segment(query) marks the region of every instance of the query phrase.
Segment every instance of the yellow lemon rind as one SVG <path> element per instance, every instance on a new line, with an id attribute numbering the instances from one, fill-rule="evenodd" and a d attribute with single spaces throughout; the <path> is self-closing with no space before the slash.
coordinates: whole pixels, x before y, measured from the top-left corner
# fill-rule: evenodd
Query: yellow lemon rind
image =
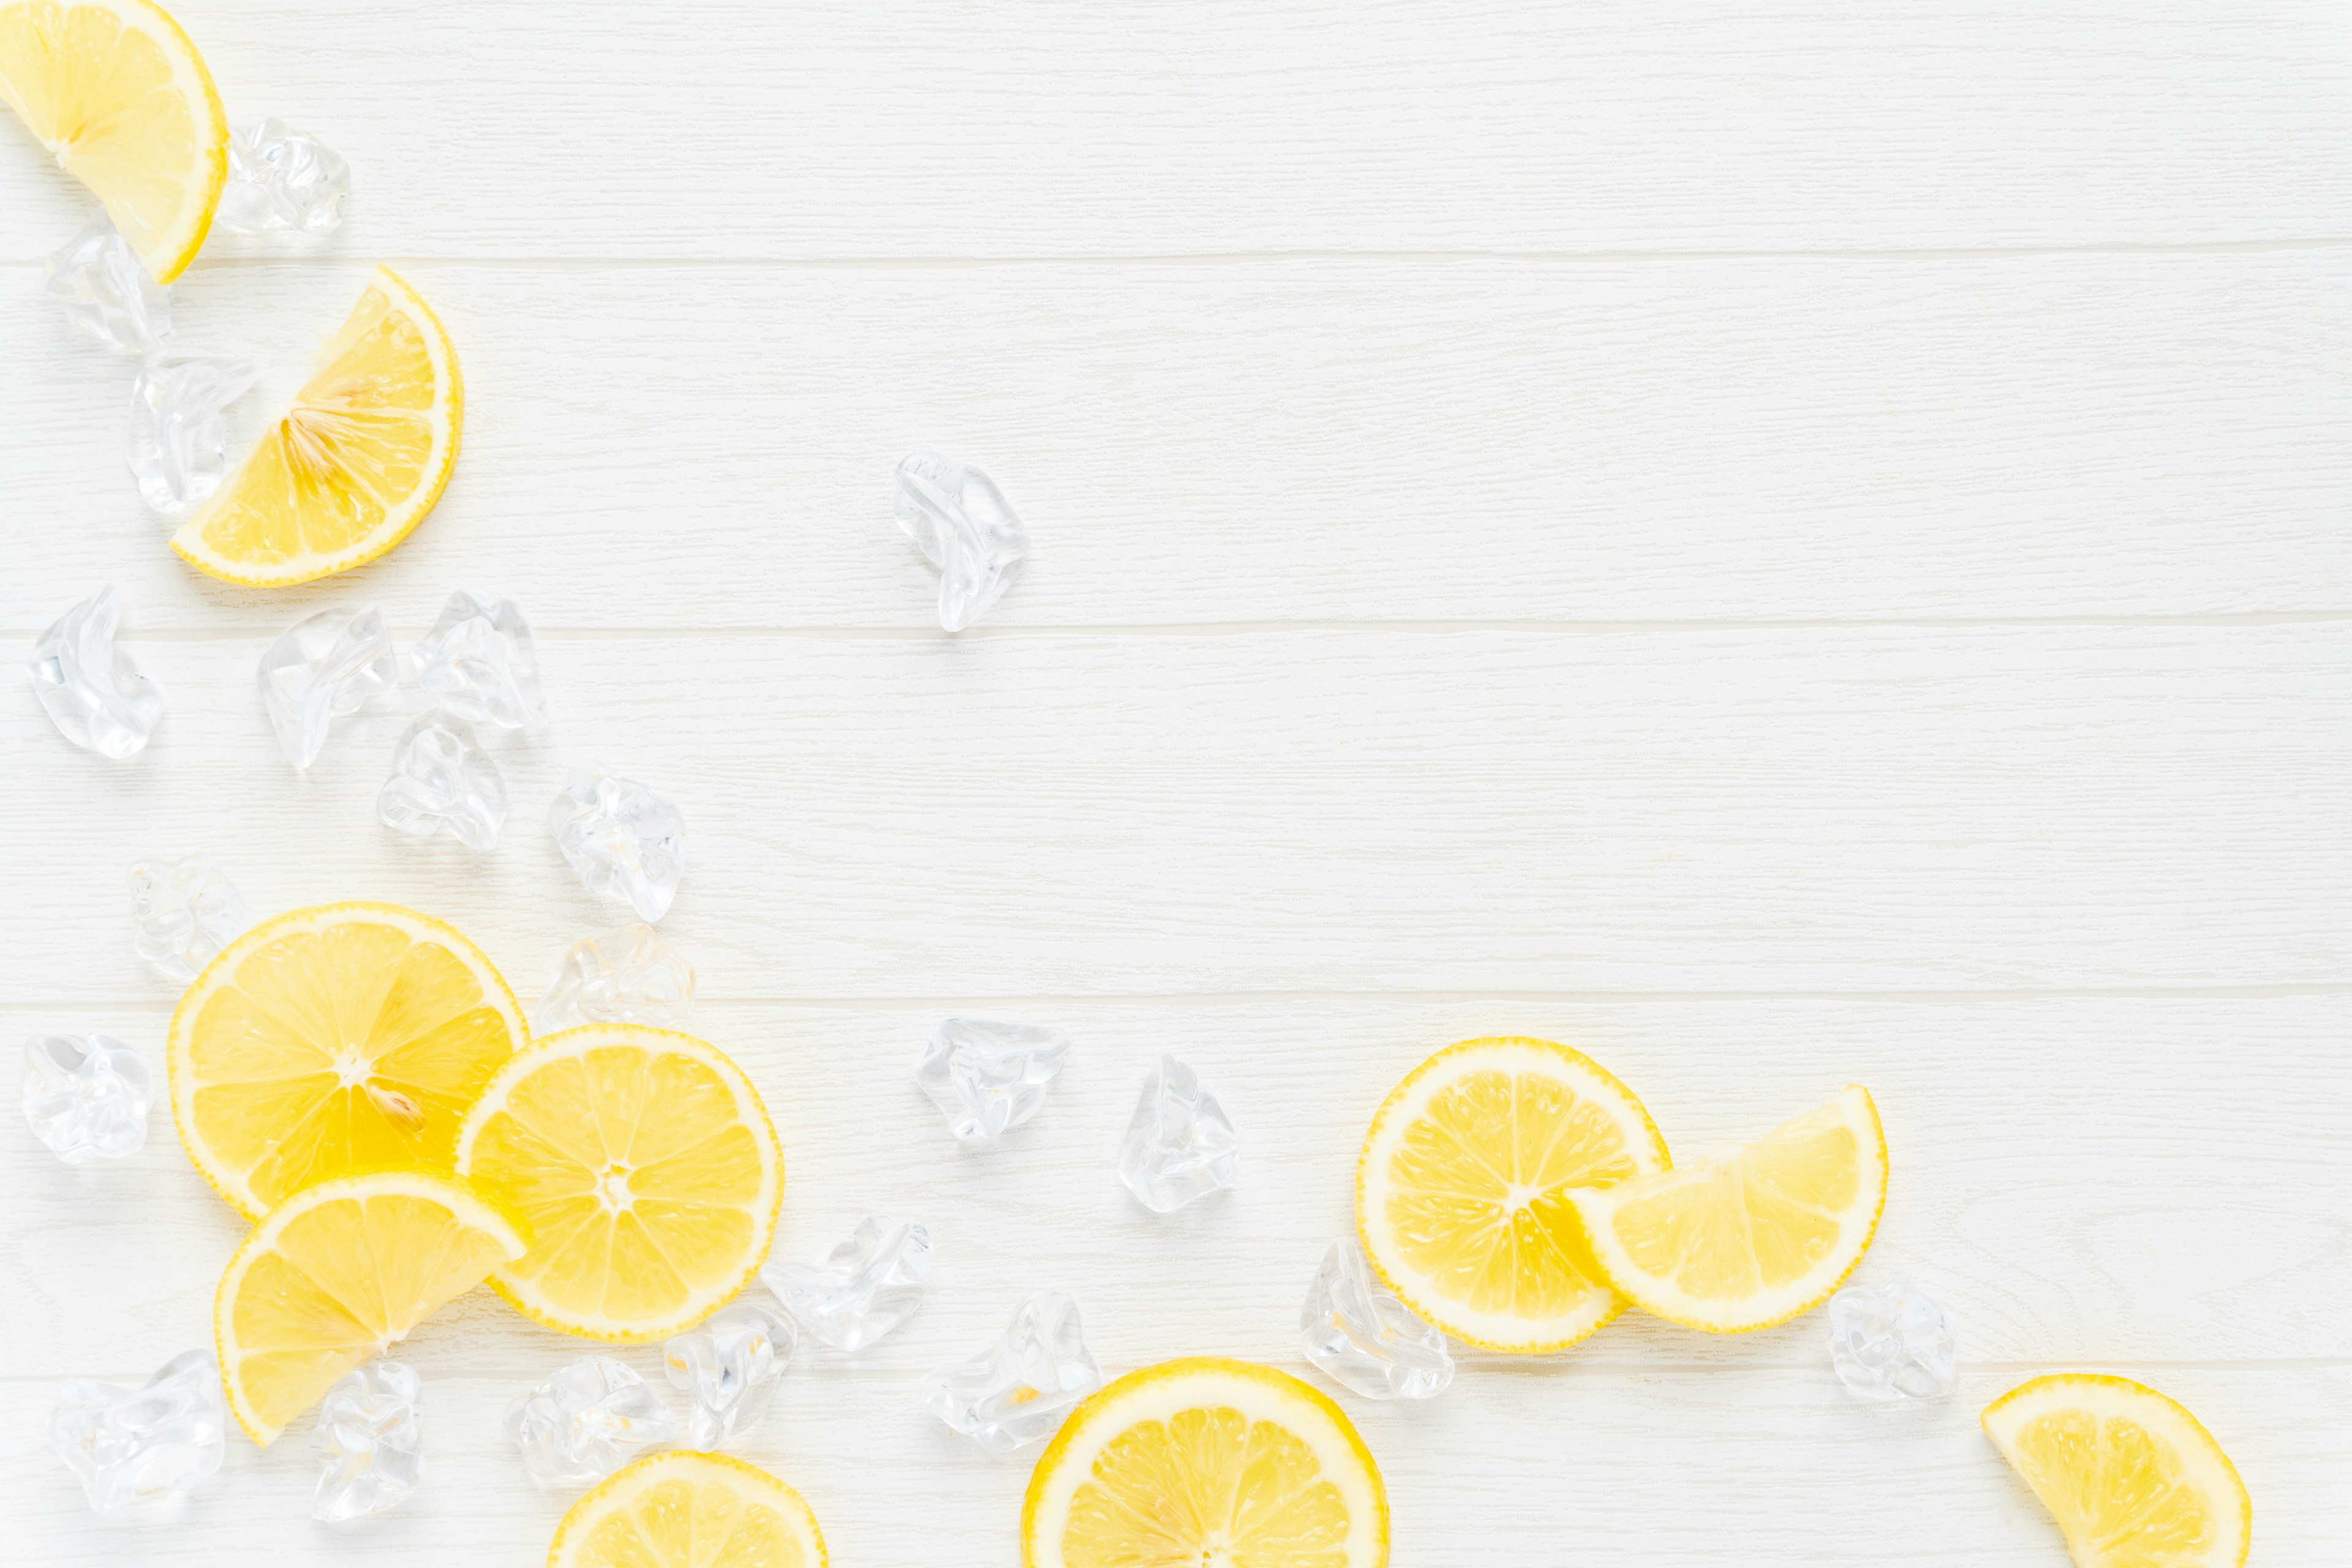
<path id="1" fill-rule="evenodd" d="M 813 1550 L 812 1568 L 824 1568 L 829 1561 L 822 1531 L 814 1510 L 799 1492 L 766 1470 L 723 1453 L 672 1449 L 644 1456 L 609 1476 L 577 1500 L 562 1517 L 549 1547 L 547 1568 L 569 1568 L 568 1552 L 576 1548 L 575 1531 L 581 1536 L 626 1493 L 633 1494 L 665 1479 L 664 1471 L 720 1473 L 717 1477 L 740 1498 L 752 1489 L 782 1515 L 804 1530 L 804 1545 Z"/>

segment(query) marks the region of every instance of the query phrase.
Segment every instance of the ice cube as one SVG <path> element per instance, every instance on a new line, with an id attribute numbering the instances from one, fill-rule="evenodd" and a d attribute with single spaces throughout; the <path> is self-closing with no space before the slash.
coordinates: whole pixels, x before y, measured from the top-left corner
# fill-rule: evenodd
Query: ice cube
<path id="1" fill-rule="evenodd" d="M 108 1513 L 185 1494 L 218 1470 L 224 1458 L 226 1414 L 217 1362 L 211 1351 L 196 1348 L 173 1357 L 142 1385 L 117 1384 L 74 1378 L 62 1386 L 49 1426 L 50 1447 L 80 1481 L 91 1508 Z"/>
<path id="2" fill-rule="evenodd" d="M 1067 1295 L 1037 1292 L 1018 1305 L 1003 1335 L 971 1359 L 926 1375 L 919 1384 L 920 1397 L 950 1428 L 970 1436 L 990 1452 L 1004 1454 L 1053 1435 L 1074 1406 L 1102 1384 L 1100 1368 L 1086 1346 L 1077 1305 Z"/>
<path id="3" fill-rule="evenodd" d="M 140 955 L 168 979 L 184 984 L 192 981 L 211 958 L 252 924 L 250 911 L 242 895 L 209 855 L 200 853 L 173 859 L 151 858 L 133 862 L 129 875 L 135 942 Z"/>
<path id="4" fill-rule="evenodd" d="M 153 281 L 144 266 L 102 210 L 94 215 L 76 237 L 45 260 L 45 292 L 61 308 L 72 325 L 115 352 L 143 356 L 156 351 L 172 333 L 168 289 Z"/>
<path id="5" fill-rule="evenodd" d="M 370 701 L 388 695 L 398 685 L 399 663 L 379 608 L 373 605 L 355 609 L 326 609 L 297 621 L 266 651 L 258 666 L 257 682 L 268 718 L 285 756 L 299 770 L 315 762 L 334 720 L 356 712 Z"/>
<path id="6" fill-rule="evenodd" d="M 633 1023 L 681 1030 L 688 1026 L 697 976 L 691 963 L 660 940 L 653 927 L 636 923 L 585 938 L 570 948 L 538 1006 L 531 1025 L 535 1034 L 543 1035 L 590 1023 Z"/>
<path id="7" fill-rule="evenodd" d="M 1881 1402 L 1948 1396 L 1957 1385 L 1956 1339 L 1942 1309 L 1927 1295 L 1906 1283 L 1878 1287 L 1851 1286 L 1838 1292 L 1829 1303 L 1830 1342 L 1833 1370 L 1843 1385 L 1862 1398 Z"/>
<path id="8" fill-rule="evenodd" d="M 315 136 L 289 128 L 282 120 L 272 117 L 231 131 L 229 178 L 221 194 L 215 221 L 226 230 L 248 233 L 284 231 L 314 234 L 330 232 L 341 224 L 350 186 L 349 167 L 343 159 Z"/>
<path id="9" fill-rule="evenodd" d="M 333 1522 L 384 1512 L 416 1490 L 423 1472 L 420 1425 L 421 1384 L 417 1374 L 404 1364 L 379 1358 L 345 1375 L 331 1387 L 320 1403 L 312 1447 L 325 1458 L 313 1496 L 312 1518 Z"/>
<path id="10" fill-rule="evenodd" d="M 463 719 L 509 729 L 533 730 L 544 725 L 549 715 L 541 688 L 531 631 L 517 605 L 509 599 L 488 606 L 462 590 L 452 594 L 436 624 L 414 650 L 421 686 L 434 701 Z"/>
<path id="11" fill-rule="evenodd" d="M 35 1135 L 68 1165 L 78 1166 L 129 1157 L 144 1146 L 153 1093 L 151 1073 L 141 1054 L 114 1038 L 100 1035 L 36 1034 L 24 1042 L 26 1070 L 22 1091 L 23 1110 Z"/>
<path id="12" fill-rule="evenodd" d="M 797 1340 L 798 1330 L 790 1315 L 758 1302 L 740 1299 L 692 1331 L 668 1339 L 664 1347 L 667 1372 L 672 1386 L 688 1392 L 692 1401 L 688 1440 L 698 1450 L 711 1450 L 756 1425 L 773 1402 Z"/>
<path id="13" fill-rule="evenodd" d="M 914 1074 L 918 1084 L 945 1115 L 951 1133 L 961 1141 L 988 1142 L 1034 1116 L 1043 1104 L 1046 1085 L 1060 1072 L 1070 1046 L 1069 1037 L 1055 1029 L 982 1019 L 951 1017 L 943 1021 L 920 1056 Z"/>
<path id="14" fill-rule="evenodd" d="M 940 576 L 938 607 L 942 628 L 952 633 L 966 628 L 985 613 L 1017 578 L 1030 549 L 1024 527 L 992 480 L 983 472 L 937 452 L 921 452 L 906 457 L 896 468 L 895 516 Z"/>
<path id="15" fill-rule="evenodd" d="M 786 1307 L 820 1342 L 838 1351 L 856 1352 L 879 1340 L 905 1322 L 919 1306 L 932 1262 L 930 1238 L 923 1226 L 874 1215 L 862 1222 L 851 1238 L 835 1246 L 823 1259 L 812 1265 L 772 1260 L 762 1276 Z"/>
<path id="16" fill-rule="evenodd" d="M 587 1486 L 616 1469 L 641 1447 L 675 1439 L 678 1424 L 655 1389 L 628 1366 L 611 1357 L 591 1354 L 571 1363 L 537 1388 L 514 1401 L 506 1411 L 505 1424 L 534 1483 L 545 1490 Z"/>
<path id="17" fill-rule="evenodd" d="M 1454 1370 L 1445 1334 L 1417 1318 L 1373 1275 L 1355 1237 L 1336 1240 L 1327 1251 L 1301 1310 L 1302 1345 L 1309 1362 L 1355 1394 L 1377 1400 L 1428 1398 L 1441 1392 L 1451 1384 Z"/>
<path id="18" fill-rule="evenodd" d="M 391 773 L 379 795 L 376 811 L 381 824 L 420 839 L 444 830 L 472 849 L 486 850 L 494 847 L 507 811 L 507 791 L 496 762 L 482 749 L 471 727 L 445 710 L 435 710 L 414 721 L 395 743 Z"/>
<path id="19" fill-rule="evenodd" d="M 1146 1206 L 1157 1212 L 1170 1213 L 1209 1193 L 1235 1185 L 1237 1139 L 1233 1126 L 1214 1097 L 1203 1090 L 1195 1071 L 1171 1055 L 1162 1054 L 1146 1079 L 1122 1146 L 1119 1165 L 1120 1179 Z"/>
<path id="20" fill-rule="evenodd" d="M 677 808 L 640 783 L 618 777 L 594 763 L 575 767 L 551 808 L 550 826 L 564 856 L 591 894 L 630 905 L 645 922 L 656 922 L 669 908 L 682 877 L 686 855 L 685 825 Z"/>
<path id="21" fill-rule="evenodd" d="M 256 367 L 247 361 L 207 354 L 163 353 L 146 360 L 131 390 L 128 460 L 147 506 L 167 516 L 185 513 L 213 494 L 228 472 L 226 409 L 254 386 Z"/>
<path id="22" fill-rule="evenodd" d="M 38 637 L 29 667 L 37 695 L 58 730 L 70 742 L 114 760 L 127 759 L 145 747 L 163 712 L 163 693 L 114 642 L 121 616 L 116 590 L 109 584 L 71 608 Z"/>

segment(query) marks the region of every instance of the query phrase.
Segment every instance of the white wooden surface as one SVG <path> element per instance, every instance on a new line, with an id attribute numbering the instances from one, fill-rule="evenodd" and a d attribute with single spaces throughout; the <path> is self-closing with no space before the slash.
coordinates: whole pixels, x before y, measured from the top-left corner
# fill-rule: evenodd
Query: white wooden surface
<path id="1" fill-rule="evenodd" d="M 934 1297 L 908 1330 L 854 1360 L 810 1354 L 747 1452 L 810 1496 L 844 1564 L 1011 1563 L 1025 1462 L 984 1458 L 915 1405 L 913 1377 L 988 1337 L 1024 1288 L 1074 1289 L 1108 1368 L 1215 1351 L 1293 1367 L 1297 1299 L 1348 1210 L 1354 1147 L 1386 1087 L 1440 1044 L 1505 1030 L 1575 1039 L 1637 1087 L 1678 1150 L 1739 1135 L 1858 1079 L 1887 1115 L 1895 1189 L 1865 1279 L 1916 1278 L 1952 1309 L 1967 1367 L 1958 1398 L 1921 1411 L 1858 1407 L 1830 1378 L 1820 1321 L 1725 1341 L 1631 1317 L 1555 1361 L 1472 1357 L 1442 1400 L 1404 1411 L 1348 1399 L 1388 1476 L 1399 1564 L 2060 1563 L 2059 1541 L 1974 1426 L 1984 1399 L 2042 1369 L 2123 1370 L 2190 1403 L 2247 1476 L 2261 1565 L 2340 1563 L 2352 1436 L 2352 16 L 2339 4 L 1475 4 L 396 5 L 185 0 L 234 118 L 283 112 L 349 154 L 360 189 L 343 234 L 314 252 L 219 242 L 175 293 L 182 336 L 262 360 L 249 434 L 378 258 L 402 264 L 452 325 L 469 381 L 466 456 L 440 510 L 388 561 L 299 594 L 238 594 L 183 570 L 119 466 L 126 368 L 66 336 L 35 286 L 87 203 L 9 121 L 0 142 L 0 632 L 18 646 L 100 581 L 120 583 L 171 713 L 148 753 L 116 766 L 65 748 L 26 691 L 0 708 L 9 835 L 0 1029 L 105 1028 L 159 1058 L 172 995 L 131 954 L 121 877 L 134 852 L 212 848 L 263 910 L 337 896 L 404 900 L 463 923 L 530 996 L 567 942 L 602 924 L 538 823 L 565 765 L 602 755 L 681 803 L 694 865 L 665 933 L 701 966 L 704 1029 L 753 1071 L 789 1146 L 783 1249 L 808 1255 L 876 1208 L 929 1221 L 941 1256 Z M 13 1563 L 534 1563 L 563 1504 L 529 1489 L 497 1426 L 505 1401 L 583 1348 L 472 1298 L 418 1334 L 434 1470 L 411 1508 L 354 1529 L 311 1524 L 304 1436 L 231 1460 L 174 1528 L 100 1524 L 41 1440 L 62 1377 L 135 1377 L 206 1334 L 211 1286 L 238 1232 L 158 1122 L 149 1149 L 120 1168 L 67 1172 L 13 1122 L 0 1142 L 0 1471 Z M 539 625 L 556 727 L 503 753 L 517 808 L 494 855 L 394 839 L 370 809 L 397 713 L 351 721 L 306 777 L 275 756 L 249 683 L 260 647 L 300 613 L 373 599 L 413 636 L 457 584 L 514 593 Z M 889 463 L 921 444 L 985 463 L 1031 522 L 1034 569 L 980 631 L 947 640 L 887 503 Z M 917 1043 L 950 1009 L 1060 1023 L 1081 1045 L 1043 1117 L 994 1152 L 958 1151 L 906 1077 Z M 1144 1061 L 1181 1050 L 1229 1105 L 1246 1141 L 1241 1189 L 1162 1219 L 1127 1200 L 1110 1165 Z"/>

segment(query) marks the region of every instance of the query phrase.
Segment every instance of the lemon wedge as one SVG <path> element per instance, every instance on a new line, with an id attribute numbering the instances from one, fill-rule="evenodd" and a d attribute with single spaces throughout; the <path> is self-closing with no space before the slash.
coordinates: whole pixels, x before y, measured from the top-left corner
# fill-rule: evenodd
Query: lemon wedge
<path id="1" fill-rule="evenodd" d="M 1571 1194 L 1601 1268 L 1613 1285 L 1648 1312 L 1702 1331 L 1745 1332 L 1785 1321 L 1823 1302 L 1856 1267 L 1872 1240 L 1886 1198 L 1887 1159 L 1881 1124 L 1867 1089 L 1851 1085 L 1827 1105 L 1788 1122 L 1756 1141 L 1625 1184 Z"/>
<path id="2" fill-rule="evenodd" d="M 1400 1300 L 1450 1335 L 1485 1349 L 1521 1352 L 1552 1352 L 1576 1343 L 1622 1311 L 1625 1304 L 1595 1261 L 1569 1194 L 1628 1182 L 1667 1167 L 1667 1147 L 1637 1098 L 1597 1063 L 1568 1047 L 1539 1039 L 1500 1037 L 1466 1041 L 1437 1053 L 1403 1079 L 1375 1114 L 1358 1164 L 1358 1226 L 1367 1256 Z"/>
<path id="3" fill-rule="evenodd" d="M 2058 1522 L 2077 1568 L 2239 1568 L 2248 1561 L 2252 1521 L 2251 1500 L 2231 1461 L 2194 1415 L 2168 1396 L 2137 1382 L 2107 1375 L 2053 1374 L 2030 1380 L 1987 1405 L 1980 1419 L 1987 1435 Z"/>
<path id="4" fill-rule="evenodd" d="M 214 1305 L 216 1345 L 228 1406 L 248 1436 L 264 1447 L 347 1372 L 382 1352 L 432 1311 L 482 1282 L 495 1264 L 522 1256 L 527 1239 L 511 1218 L 446 1175 L 394 1172 L 346 1177 L 304 1189 L 271 1211 L 242 1243 L 221 1279 Z"/>
<path id="5" fill-rule="evenodd" d="M 215 957 L 184 995 L 172 1021 L 166 1055 L 173 1112 L 183 1145 L 202 1174 L 249 1219 L 315 1182 L 359 1171 L 387 1169 L 451 1170 L 463 1114 L 497 1068 L 529 1038 L 520 1006 L 484 953 L 453 927 L 415 911 L 385 904 L 345 903 L 290 911 L 253 927 Z"/>
<path id="6" fill-rule="evenodd" d="M 390 268 L 379 267 L 312 376 L 217 492 L 173 535 L 172 547 L 193 565 L 215 577 L 242 585 L 277 587 L 304 583 L 373 561 L 402 541 L 436 503 L 454 468 L 462 428 L 463 387 L 454 347 L 432 309 Z"/>
<path id="7" fill-rule="evenodd" d="M 1202 1564 L 1247 1564 L 1251 1568 L 1382 1568 L 1389 1557 L 1389 1510 L 1380 1470 L 1342 1409 L 1323 1394 L 1280 1371 L 1236 1361 L 1193 1357 L 1129 1373 L 1098 1391 L 1073 1411 L 1034 1468 L 1022 1516 L 1024 1568 L 1173 1568 Z"/>
<path id="8" fill-rule="evenodd" d="M 172 16 L 148 0 L 22 0 L 0 5 L 0 95 L 58 163 L 100 198 L 114 226 L 158 283 L 170 284 L 193 262 L 209 230 L 228 172 L 228 126 L 203 56 Z"/>
<path id="9" fill-rule="evenodd" d="M 815 1516 L 799 1494 L 771 1474 L 726 1455 L 684 1451 L 657 1453 L 638 1459 L 599 1483 L 565 1512 L 551 1545 L 547 1568 L 824 1568 L 828 1557 Z"/>

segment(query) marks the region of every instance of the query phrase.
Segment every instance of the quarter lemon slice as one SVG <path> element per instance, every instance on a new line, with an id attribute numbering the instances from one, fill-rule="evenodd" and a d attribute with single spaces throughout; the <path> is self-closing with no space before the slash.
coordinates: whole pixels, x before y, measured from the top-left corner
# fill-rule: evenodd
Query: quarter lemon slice
<path id="1" fill-rule="evenodd" d="M 1213 1357 L 1171 1361 L 1129 1373 L 1096 1393 L 1074 1410 L 1034 1468 L 1023 1511 L 1024 1568 L 1192 1568 L 1211 1563 L 1267 1568 L 1381 1568 L 1389 1559 L 1389 1514 L 1383 1482 L 1371 1456 L 1339 1405 L 1299 1380 L 1268 1367 Z"/>
<path id="2" fill-rule="evenodd" d="M 537 1238 L 530 1254 L 494 1273 L 492 1286 L 523 1312 L 555 1328 L 591 1338 L 635 1342 L 660 1339 L 699 1321 L 741 1290 L 770 1251 L 784 1181 L 782 1150 L 760 1097 L 740 1068 L 716 1047 L 692 1037 L 637 1025 L 577 1027 L 542 1039 L 506 1062 L 468 1112 L 457 1140 L 457 1170 L 522 1215 Z"/>
<path id="3" fill-rule="evenodd" d="M 247 1435 L 264 1447 L 347 1372 L 386 1350 L 429 1313 L 483 1281 L 496 1263 L 523 1255 L 527 1238 L 512 1219 L 461 1184 L 444 1175 L 394 1172 L 344 1177 L 303 1190 L 272 1210 L 245 1239 L 222 1276 L 214 1306 L 216 1345 L 228 1406 Z"/>
<path id="4" fill-rule="evenodd" d="M 228 125 L 203 56 L 172 16 L 148 0 L 20 0 L 0 5 L 0 94 L 58 162 L 101 199 L 114 226 L 158 283 L 172 283 L 193 261 L 206 237 L 228 170 Z"/>
<path id="5" fill-rule="evenodd" d="M 499 1066 L 529 1039 L 520 1007 L 481 950 L 445 922 L 394 905 L 354 902 L 297 910 L 257 925 L 218 953 L 185 993 L 172 1021 L 166 1053 L 173 1113 L 184 1146 L 199 1171 L 249 1219 L 313 1183 L 361 1170 L 453 1168 L 457 1131 L 466 1110 Z"/>
<path id="6" fill-rule="evenodd" d="M 219 579 L 251 586 L 282 586 L 303 583 L 373 561 L 404 539 L 436 503 L 454 468 L 462 426 L 463 389 L 455 349 L 431 308 L 391 268 L 378 266 L 352 313 L 324 353 L 323 363 L 224 485 L 172 538 L 173 548 L 195 567 Z"/>
<path id="7" fill-rule="evenodd" d="M 2252 1502 L 2232 1463 L 2196 1417 L 2174 1400 L 2139 1383 L 2107 1375 L 2053 1374 L 2032 1379 L 1987 1405 L 1980 1419 L 1986 1434 L 2056 1520 L 2077 1568 L 2239 1568 L 2247 1562 L 2252 1527 Z"/>
<path id="8" fill-rule="evenodd" d="M 722 1454 L 674 1451 L 645 1456 L 604 1479 L 573 1504 L 560 1522 L 548 1554 L 548 1568 L 824 1568 L 828 1557 L 814 1511 L 795 1490 L 763 1470 Z"/>
<path id="9" fill-rule="evenodd" d="M 1870 1245 L 1886 1198 L 1887 1160 L 1882 1128 L 1867 1089 L 1851 1085 L 1832 1101 L 1742 1146 L 1611 1189 L 1572 1194 L 1609 1281 L 1647 1311 L 1693 1328 L 1719 1332 L 1747 1331 L 1783 1322 L 1822 1303 L 1848 1278 Z"/>
<path id="10" fill-rule="evenodd" d="M 1414 1311 L 1456 1338 L 1486 1349 L 1521 1352 L 1560 1351 L 1591 1333 L 1624 1309 L 1595 1261 L 1568 1194 L 1626 1182 L 1667 1167 L 1667 1147 L 1640 1101 L 1615 1078 L 1579 1051 L 1540 1039 L 1500 1037 L 1470 1040 L 1440 1051 L 1409 1074 L 1383 1102 L 1368 1132 L 1358 1166 L 1358 1223 L 1365 1251 L 1391 1289 Z"/>

